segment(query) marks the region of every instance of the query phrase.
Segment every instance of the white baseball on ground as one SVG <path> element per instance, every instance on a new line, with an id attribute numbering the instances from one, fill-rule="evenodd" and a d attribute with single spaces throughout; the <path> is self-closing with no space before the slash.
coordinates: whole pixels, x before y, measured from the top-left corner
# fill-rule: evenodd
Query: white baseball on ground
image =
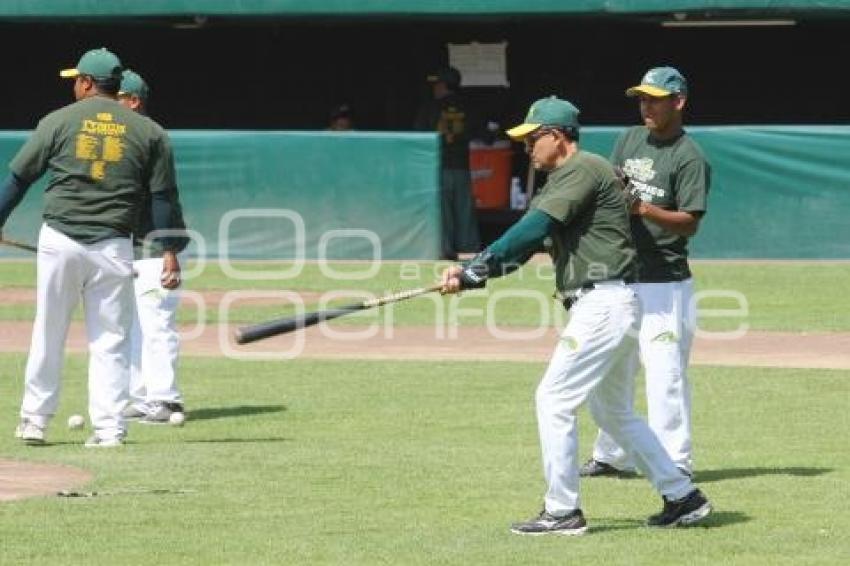
<path id="1" fill-rule="evenodd" d="M 182 426 L 185 421 L 185 417 L 184 413 L 180 412 L 172 412 L 169 418 L 169 424 L 176 426 Z"/>
<path id="2" fill-rule="evenodd" d="M 83 416 L 76 414 L 69 416 L 67 424 L 68 428 L 74 430 L 83 428 L 85 424 L 85 420 Z"/>

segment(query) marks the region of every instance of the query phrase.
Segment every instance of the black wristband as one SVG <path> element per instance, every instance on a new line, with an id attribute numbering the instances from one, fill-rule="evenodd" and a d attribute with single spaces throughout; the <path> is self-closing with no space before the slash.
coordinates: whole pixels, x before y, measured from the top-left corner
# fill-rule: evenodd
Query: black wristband
<path id="1" fill-rule="evenodd" d="M 484 250 L 466 263 L 462 264 L 462 271 L 459 276 L 462 289 L 470 289 L 485 288 L 487 279 L 490 277 L 490 269 L 489 262 L 493 254 L 488 250 Z"/>

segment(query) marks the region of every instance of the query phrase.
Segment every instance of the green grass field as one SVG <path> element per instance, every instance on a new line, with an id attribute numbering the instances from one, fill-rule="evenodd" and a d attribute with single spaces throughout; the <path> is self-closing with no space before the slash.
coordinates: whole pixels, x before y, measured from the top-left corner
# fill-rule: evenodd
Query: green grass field
<path id="1" fill-rule="evenodd" d="M 596 479 L 583 481 L 583 506 L 592 529 L 585 538 L 524 538 L 508 533 L 508 523 L 537 513 L 543 492 L 532 397 L 542 364 L 339 362 L 237 363 L 218 359 L 184 358 L 183 384 L 192 412 L 184 428 L 132 426 L 126 447 L 93 452 L 80 446 L 86 433 L 63 428 L 68 414 L 85 412 L 84 359 L 72 357 L 60 411 L 48 434 L 53 446 L 21 447 L 11 436 L 21 392 L 22 355 L 0 355 L 0 402 L 0 453 L 4 457 L 70 464 L 93 470 L 96 480 L 87 488 L 108 493 L 95 498 L 44 497 L 0 505 L 3 564 L 503 564 L 611 563 L 616 564 L 835 564 L 850 554 L 850 513 L 842 504 L 850 476 L 850 456 L 846 449 L 848 380 L 845 372 L 700 367 L 695 369 L 697 480 L 717 508 L 706 526 L 672 531 L 649 530 L 640 523 L 661 504 L 645 480 Z M 582 445 L 586 455 L 594 431 L 589 415 L 582 413 Z"/>
<path id="2" fill-rule="evenodd" d="M 700 319 L 700 327 L 712 331 L 732 330 L 745 320 L 753 330 L 800 332 L 850 332 L 850 309 L 840 307 L 848 303 L 842 282 L 850 280 L 850 263 L 697 263 L 693 266 L 697 291 L 706 292 L 737 293 L 746 301 L 747 315 L 745 319 L 732 315 Z M 373 278 L 338 280 L 322 273 L 322 269 L 314 263 L 307 263 L 296 278 L 237 280 L 229 278 L 218 264 L 208 263 L 198 276 L 189 280 L 185 287 L 191 291 L 267 291 L 292 290 L 319 293 L 350 291 L 355 300 L 364 299 L 357 292 L 367 292 L 375 295 L 434 284 L 444 263 L 416 262 L 389 262 L 382 265 Z M 488 284 L 488 290 L 467 293 L 461 300 L 463 309 L 483 309 L 491 293 L 504 293 L 518 289 L 535 291 L 539 297 L 498 300 L 494 316 L 499 324 L 537 326 L 544 316 L 553 323 L 562 317 L 560 307 L 551 297 L 554 288 L 550 264 L 528 265 L 516 273 Z M 449 301 L 417 300 L 394 309 L 394 320 L 397 325 L 417 325 L 433 323 L 438 308 L 447 316 Z M 0 262 L 0 287 L 20 288 L 33 287 L 35 278 L 34 264 L 26 262 Z M 281 316 L 292 311 L 283 302 L 281 307 L 249 305 L 236 301 L 229 313 L 228 321 L 242 323 L 268 319 L 271 312 Z M 33 305 L 0 304 L 0 320 L 32 320 L 34 313 Z M 699 304 L 700 308 L 733 311 L 741 306 L 735 298 L 705 297 Z M 256 271 L 269 275 L 290 269 L 287 264 L 247 263 L 235 265 L 241 271 Z M 187 302 L 180 313 L 181 322 L 194 323 L 199 315 L 192 303 Z M 332 264 L 337 273 L 364 274 L 363 264 Z M 375 321 L 373 314 L 360 317 L 347 317 L 333 324 L 370 324 Z M 465 325 L 482 325 L 484 316 L 460 316 L 456 322 Z M 208 308 L 205 320 L 212 323 L 221 320 L 217 308 Z M 351 302 L 342 296 L 336 302 Z"/>
<path id="3" fill-rule="evenodd" d="M 12 437 L 22 392 L 25 354 L 2 353 L 0 363 L 0 458 L 69 464 L 93 471 L 95 480 L 81 489 L 103 494 L 93 498 L 42 497 L 0 504 L 0 564 L 574 564 L 841 564 L 850 556 L 850 512 L 842 506 L 850 479 L 850 454 L 847 450 L 849 380 L 846 370 L 693 367 L 697 480 L 717 509 L 704 526 L 666 532 L 642 527 L 645 517 L 660 510 L 660 500 L 644 479 L 597 479 L 582 481 L 583 507 L 592 531 L 582 538 L 512 536 L 507 525 L 539 512 L 544 490 L 532 398 L 544 364 L 338 361 L 239 362 L 222 358 L 183 357 L 180 374 L 190 416 L 185 428 L 132 426 L 126 447 L 95 452 L 81 447 L 87 431 L 70 431 L 63 425 L 70 414 L 86 412 L 86 357 L 69 355 L 60 409 L 48 433 L 49 447 L 25 447 Z M 838 282 L 849 280 L 850 264 L 696 264 L 699 289 L 740 290 L 749 302 L 751 329 L 804 332 L 850 330 L 850 307 Z M 313 265 L 293 281 L 229 281 L 218 266 L 211 266 L 189 285 L 195 290 L 294 289 L 320 292 L 339 288 Z M 373 280 L 346 281 L 346 288 L 381 292 L 431 283 L 434 265 L 425 263 L 415 276 L 401 278 L 400 264 L 387 263 Z M 31 287 L 35 276 L 31 263 L 0 262 L 1 287 Z M 529 270 L 497 282 L 493 289 L 551 289 L 551 281 Z M 499 324 L 534 324 L 538 317 L 517 301 L 498 311 Z M 412 300 L 396 310 L 398 324 L 426 324 L 434 313 Z M 587 457 L 596 428 L 585 410 L 581 418 L 582 457 Z M 28 305 L 2 305 L 0 320 L 27 320 L 33 312 Z M 269 308 L 238 309 L 237 319 L 268 318 Z"/>

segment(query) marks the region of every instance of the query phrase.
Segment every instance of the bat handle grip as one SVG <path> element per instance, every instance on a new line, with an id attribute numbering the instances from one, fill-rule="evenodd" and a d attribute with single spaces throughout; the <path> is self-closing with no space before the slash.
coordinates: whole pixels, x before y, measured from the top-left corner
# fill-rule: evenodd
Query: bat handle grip
<path id="1" fill-rule="evenodd" d="M 363 306 L 365 308 L 370 308 L 411 298 L 439 290 L 442 288 L 442 284 L 438 284 L 428 287 L 420 288 L 404 291 L 381 297 L 364 301 Z"/>

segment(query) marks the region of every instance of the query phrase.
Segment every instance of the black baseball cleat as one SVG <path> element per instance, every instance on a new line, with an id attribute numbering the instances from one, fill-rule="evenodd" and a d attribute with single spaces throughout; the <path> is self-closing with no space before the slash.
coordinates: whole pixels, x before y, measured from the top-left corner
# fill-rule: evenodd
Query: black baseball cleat
<path id="1" fill-rule="evenodd" d="M 709 501 L 699 489 L 695 489 L 686 496 L 677 500 L 670 500 L 663 496 L 664 506 L 661 513 L 649 517 L 646 522 L 647 526 L 664 528 L 671 527 L 692 525 L 707 517 L 712 509 Z"/>
<path id="2" fill-rule="evenodd" d="M 595 477 L 608 476 L 622 478 L 631 478 L 636 476 L 635 472 L 628 470 L 622 470 L 604 462 L 601 462 L 594 459 L 590 459 L 579 468 L 579 475 L 583 477 Z"/>
<path id="3" fill-rule="evenodd" d="M 550 534 L 569 536 L 583 535 L 587 529 L 587 525 L 581 510 L 577 509 L 563 517 L 555 517 L 544 510 L 536 517 L 524 522 L 516 523 L 511 526 L 511 532 L 522 535 L 536 536 Z"/>

